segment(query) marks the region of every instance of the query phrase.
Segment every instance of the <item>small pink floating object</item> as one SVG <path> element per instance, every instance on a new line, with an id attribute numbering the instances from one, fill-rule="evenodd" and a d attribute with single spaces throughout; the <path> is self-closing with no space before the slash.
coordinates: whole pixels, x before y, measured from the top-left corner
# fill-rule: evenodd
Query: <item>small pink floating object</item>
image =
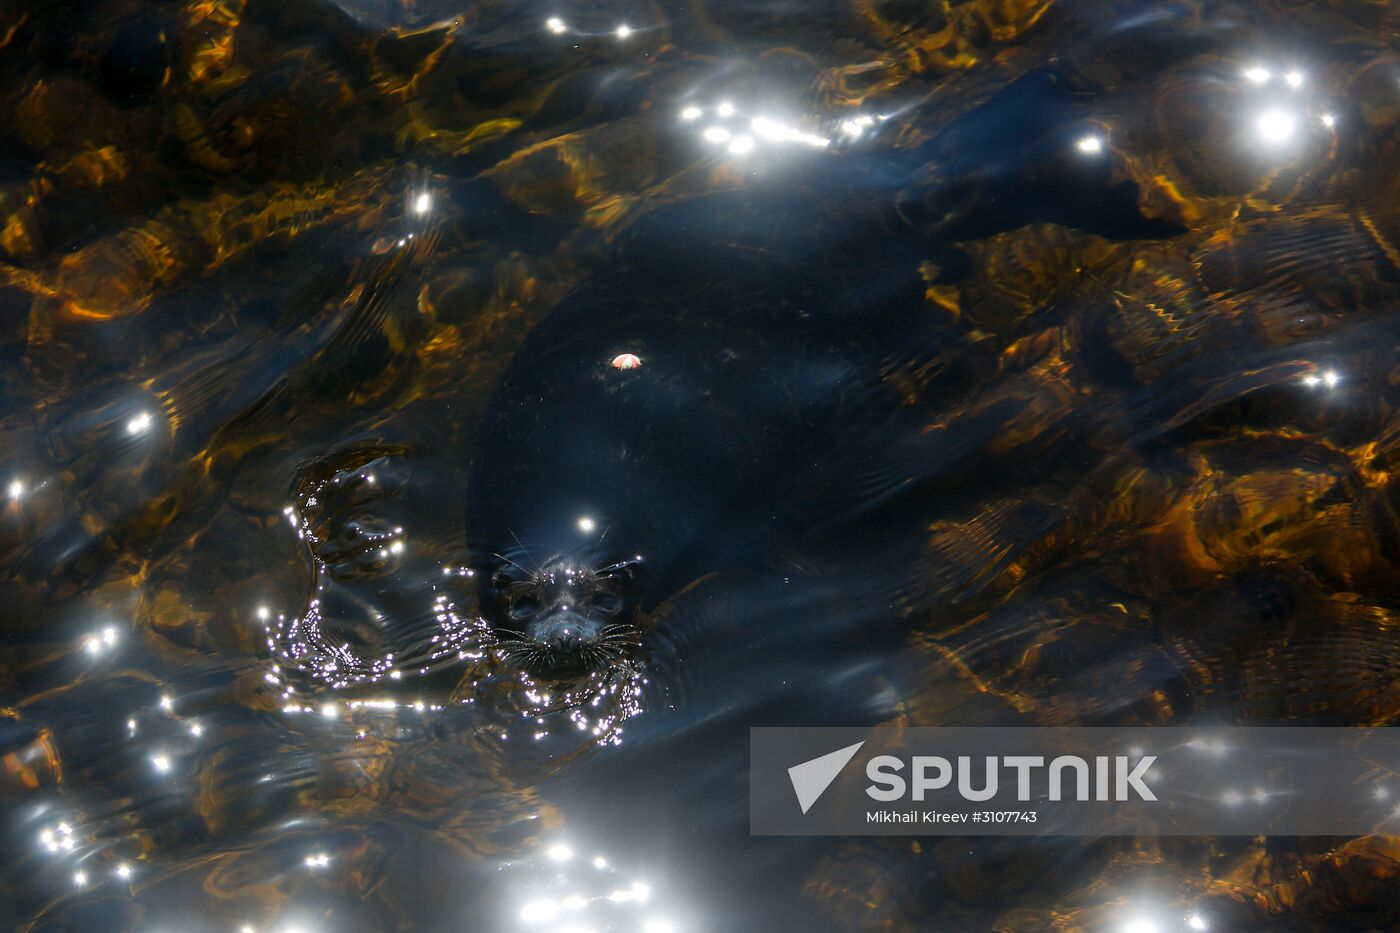
<path id="1" fill-rule="evenodd" d="M 622 371 L 631 370 L 641 366 L 642 360 L 636 355 L 629 353 L 623 353 L 614 357 L 610 364 L 612 368 Z"/>

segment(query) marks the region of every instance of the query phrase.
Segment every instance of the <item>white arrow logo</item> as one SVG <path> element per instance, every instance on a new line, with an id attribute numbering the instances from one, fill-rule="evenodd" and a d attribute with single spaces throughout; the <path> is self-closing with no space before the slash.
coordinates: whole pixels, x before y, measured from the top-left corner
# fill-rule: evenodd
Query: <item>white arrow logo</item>
<path id="1" fill-rule="evenodd" d="M 802 812 L 806 814 L 863 745 L 862 741 L 788 768 L 788 772 Z"/>

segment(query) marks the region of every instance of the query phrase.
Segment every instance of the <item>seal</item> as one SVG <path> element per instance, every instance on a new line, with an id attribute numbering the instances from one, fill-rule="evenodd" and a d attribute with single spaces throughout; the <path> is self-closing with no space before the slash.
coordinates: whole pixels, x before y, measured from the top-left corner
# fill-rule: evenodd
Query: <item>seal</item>
<path id="1" fill-rule="evenodd" d="M 903 264 L 894 284 L 864 243 L 814 243 L 810 226 L 788 224 L 757 206 L 718 197 L 657 212 L 614 247 L 612 263 L 569 295 L 524 341 L 488 406 L 468 467 L 467 524 L 481 615 L 493 624 L 501 650 L 536 674 L 569 676 L 635 652 L 664 601 L 704 576 L 730 569 L 772 567 L 790 555 L 819 520 L 821 501 L 838 491 L 842 465 L 862 440 L 842 419 L 868 425 L 891 394 L 881 383 L 882 337 L 906 335 L 908 311 L 923 295 L 912 261 Z M 619 366 L 618 359 L 645 361 L 645 365 Z"/>

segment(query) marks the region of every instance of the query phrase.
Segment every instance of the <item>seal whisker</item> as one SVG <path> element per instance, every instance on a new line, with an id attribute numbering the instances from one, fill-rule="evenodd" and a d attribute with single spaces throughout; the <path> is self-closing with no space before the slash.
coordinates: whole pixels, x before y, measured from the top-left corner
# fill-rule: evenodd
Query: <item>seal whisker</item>
<path id="1" fill-rule="evenodd" d="M 510 564 L 516 567 L 526 574 L 531 574 L 532 572 L 526 567 L 506 556 L 497 552 L 491 552 L 493 556 Z"/>
<path id="2" fill-rule="evenodd" d="M 521 640 L 509 640 L 501 642 L 496 646 L 498 650 L 502 651 L 507 660 L 517 661 L 527 658 L 534 652 L 539 650 L 537 646 L 530 642 Z"/>
<path id="3" fill-rule="evenodd" d="M 641 640 L 640 632 L 630 626 L 616 624 L 604 628 L 601 632 L 598 641 L 603 644 L 622 645 L 639 645 Z"/>
<path id="4" fill-rule="evenodd" d="M 613 648 L 607 649 L 599 647 L 596 652 L 599 660 L 604 664 L 611 663 L 620 660 L 623 654 L 621 650 Z"/>
<path id="5" fill-rule="evenodd" d="M 591 564 L 593 559 L 596 555 L 599 548 L 603 542 L 611 528 L 610 523 L 595 542 L 589 557 L 589 563 Z"/>
<path id="6" fill-rule="evenodd" d="M 529 549 L 523 543 L 519 537 L 513 529 L 507 528 L 521 550 L 522 557 L 528 560 L 531 560 Z M 538 574 L 543 570 L 536 561 L 536 567 L 534 573 Z M 516 566 L 520 566 L 518 563 Z"/>
<path id="7" fill-rule="evenodd" d="M 640 565 L 640 559 L 635 558 L 620 561 L 602 568 L 595 572 L 595 576 L 601 578 L 611 576 L 623 570 L 629 570 Z"/>

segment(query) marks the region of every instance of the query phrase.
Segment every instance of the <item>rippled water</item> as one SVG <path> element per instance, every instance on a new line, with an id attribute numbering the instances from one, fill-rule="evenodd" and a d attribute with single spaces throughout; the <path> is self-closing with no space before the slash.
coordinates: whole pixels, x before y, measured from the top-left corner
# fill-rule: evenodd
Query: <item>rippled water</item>
<path id="1" fill-rule="evenodd" d="M 1400 158 L 1400 17 L 1383 2 L 1091 2 L 1080 0 L 452 4 L 435 0 L 104 0 L 0 4 L 0 563 L 4 576 L 0 782 L 7 926 L 40 930 L 1158 930 L 1358 930 L 1400 924 L 1397 839 L 774 839 L 747 835 L 747 729 L 763 725 L 1390 723 L 1400 714 L 1395 468 L 1400 447 Z M 544 589 L 507 595 L 554 570 L 600 572 L 583 617 L 616 620 L 578 676 L 555 677 L 529 637 Z"/>

